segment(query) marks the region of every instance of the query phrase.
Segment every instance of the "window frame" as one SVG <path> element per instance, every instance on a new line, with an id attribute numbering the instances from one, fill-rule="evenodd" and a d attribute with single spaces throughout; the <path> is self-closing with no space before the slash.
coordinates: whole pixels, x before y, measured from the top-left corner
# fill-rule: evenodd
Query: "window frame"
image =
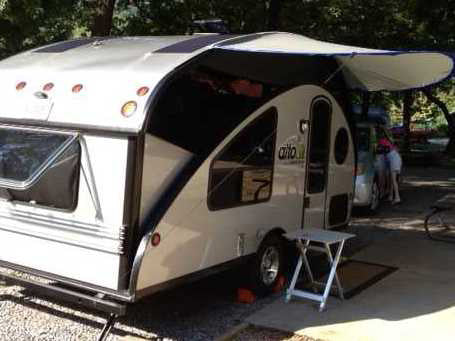
<path id="1" fill-rule="evenodd" d="M 278 122 L 278 110 L 274 105 L 265 110 L 250 122 L 239 132 L 233 137 L 230 140 L 212 159 L 209 166 L 208 184 L 207 191 L 207 205 L 210 211 L 215 211 L 258 204 L 270 201 L 273 194 L 274 174 L 276 155 L 276 146 Z M 214 165 L 225 152 L 228 149 L 240 138 L 242 138 L 246 133 L 247 129 L 253 125 L 265 115 L 272 113 L 274 122 L 274 133 L 272 155 L 273 160 L 271 166 L 251 167 L 247 166 L 242 168 L 243 171 L 248 170 L 266 170 L 270 169 L 271 173 L 270 193 L 267 197 L 263 199 L 245 202 L 239 201 L 237 203 L 220 207 L 214 206 L 210 199 L 213 190 L 212 186 Z M 220 184 L 216 184 L 217 187 Z"/>
<path id="2" fill-rule="evenodd" d="M 41 177 L 59 158 L 73 143 L 79 139 L 79 134 L 75 132 L 59 131 L 48 129 L 35 128 L 33 127 L 16 126 L 0 124 L 0 129 L 9 130 L 18 130 L 41 133 L 46 133 L 58 135 L 66 135 L 68 138 L 52 153 L 45 160 L 26 180 L 13 180 L 0 177 L 0 187 L 15 190 L 26 190 L 33 186 Z"/>
<path id="3" fill-rule="evenodd" d="M 311 195 L 315 195 L 323 193 L 327 191 L 328 180 L 330 163 L 332 137 L 331 132 L 333 116 L 333 105 L 330 99 L 323 95 L 319 95 L 312 99 L 310 110 L 310 128 L 308 140 L 309 148 L 306 170 L 305 193 Z M 328 120 L 328 136 L 327 147 L 325 151 L 327 152 L 327 156 L 325 164 L 324 185 L 323 189 L 320 191 L 313 191 L 313 189 L 310 185 L 311 175 L 310 171 L 311 155 L 314 147 L 312 145 L 312 136 L 314 127 L 313 120 L 314 112 L 313 108 L 318 101 L 323 101 L 327 103 L 330 110 Z"/>

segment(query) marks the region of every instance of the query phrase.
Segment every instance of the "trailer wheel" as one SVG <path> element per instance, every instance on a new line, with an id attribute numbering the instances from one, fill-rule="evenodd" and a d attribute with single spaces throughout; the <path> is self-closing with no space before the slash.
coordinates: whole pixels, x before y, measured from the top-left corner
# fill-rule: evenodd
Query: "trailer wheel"
<path id="1" fill-rule="evenodd" d="M 263 296 L 272 292 L 279 279 L 286 271 L 285 241 L 279 234 L 272 234 L 264 239 L 259 248 L 252 264 L 253 267 L 251 272 L 252 278 L 252 284 L 257 295 Z"/>

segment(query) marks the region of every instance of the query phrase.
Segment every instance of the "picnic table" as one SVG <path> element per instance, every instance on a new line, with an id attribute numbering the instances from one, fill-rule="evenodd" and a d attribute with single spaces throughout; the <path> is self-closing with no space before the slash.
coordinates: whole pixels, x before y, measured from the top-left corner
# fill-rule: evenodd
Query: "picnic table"
<path id="1" fill-rule="evenodd" d="M 455 227 L 447 223 L 446 218 L 449 212 L 453 211 L 455 208 L 455 193 L 450 193 L 438 200 L 431 206 L 429 211 L 425 217 L 424 224 L 425 231 L 428 237 L 433 240 L 455 243 Z"/>
<path id="2" fill-rule="evenodd" d="M 300 256 L 289 287 L 286 293 L 286 302 L 289 302 L 292 296 L 302 297 L 320 302 L 319 311 L 324 310 L 328 296 L 332 287 L 333 280 L 335 280 L 337 292 L 340 298 L 344 300 L 343 289 L 336 272 L 337 266 L 339 262 L 345 241 L 355 236 L 354 235 L 340 232 L 318 229 L 307 228 L 288 233 L 283 236 L 286 238 L 295 241 L 296 245 L 300 252 Z M 307 254 L 308 249 L 309 250 L 325 253 L 330 264 L 330 271 L 326 283 L 315 281 L 308 261 Z M 304 268 L 310 280 L 313 291 L 317 292 L 315 286 L 322 286 L 324 289 L 322 294 L 315 293 L 303 290 L 294 289 L 302 267 L 303 264 Z M 339 244 L 335 256 L 333 257 L 330 246 Z"/>

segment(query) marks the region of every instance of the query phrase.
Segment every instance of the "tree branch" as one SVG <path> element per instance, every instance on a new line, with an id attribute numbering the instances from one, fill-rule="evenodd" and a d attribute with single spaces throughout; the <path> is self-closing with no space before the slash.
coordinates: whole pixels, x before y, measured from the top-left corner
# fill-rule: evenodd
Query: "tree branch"
<path id="1" fill-rule="evenodd" d="M 438 106 L 443 113 L 446 120 L 448 124 L 449 132 L 451 135 L 455 135 L 455 124 L 454 120 L 445 103 L 433 94 L 430 89 L 422 89 L 422 91 L 428 99 L 431 102 Z"/>
<path id="2" fill-rule="evenodd" d="M 443 113 L 446 120 L 448 124 L 448 129 L 449 141 L 446 148 L 446 152 L 450 155 L 455 155 L 455 115 L 450 113 L 445 103 L 432 93 L 430 89 L 423 89 L 422 91 L 428 99 L 431 102 L 437 105 Z"/>

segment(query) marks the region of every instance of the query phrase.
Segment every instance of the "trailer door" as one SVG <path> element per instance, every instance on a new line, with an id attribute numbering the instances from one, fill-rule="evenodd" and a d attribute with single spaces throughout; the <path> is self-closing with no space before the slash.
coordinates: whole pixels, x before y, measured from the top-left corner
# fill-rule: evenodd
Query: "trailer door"
<path id="1" fill-rule="evenodd" d="M 323 96 L 319 96 L 313 99 L 310 109 L 310 114 L 309 127 L 310 131 L 309 140 L 309 152 L 307 160 L 307 166 L 304 205 L 303 228 L 311 227 L 312 228 L 325 228 L 325 212 L 327 192 L 328 167 L 329 163 L 331 126 L 332 110 L 332 105 L 329 99 Z"/>
<path id="2" fill-rule="evenodd" d="M 351 210 L 351 205 L 354 189 L 354 150 L 351 136 L 347 122 L 339 107 L 334 106 L 331 127 L 331 134 L 332 138 L 330 150 L 328 174 L 327 186 L 326 213 L 326 227 L 331 228 L 344 225 L 349 221 Z"/>

